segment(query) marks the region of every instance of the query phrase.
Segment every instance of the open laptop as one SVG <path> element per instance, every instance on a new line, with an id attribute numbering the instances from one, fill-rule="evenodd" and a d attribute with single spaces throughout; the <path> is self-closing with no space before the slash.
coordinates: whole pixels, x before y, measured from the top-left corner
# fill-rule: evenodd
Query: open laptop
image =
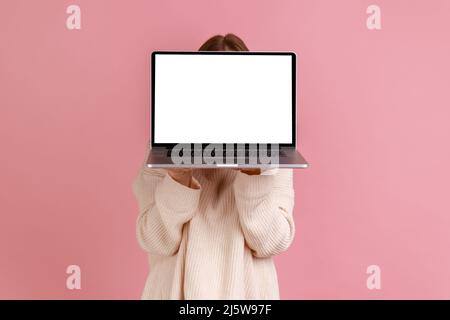
<path id="1" fill-rule="evenodd" d="M 147 161 L 147 167 L 164 168 L 211 168 L 226 167 L 249 168 L 283 167 L 290 168 L 305 168 L 309 165 L 296 148 L 296 55 L 292 52 L 262 52 L 208 51 L 183 52 L 177 51 L 154 51 L 151 56 L 152 93 L 151 108 L 151 148 Z"/>

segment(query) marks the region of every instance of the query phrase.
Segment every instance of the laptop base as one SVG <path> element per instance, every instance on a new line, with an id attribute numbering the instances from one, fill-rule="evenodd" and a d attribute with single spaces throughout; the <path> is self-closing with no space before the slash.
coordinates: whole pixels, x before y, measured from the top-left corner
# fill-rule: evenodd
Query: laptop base
<path id="1" fill-rule="evenodd" d="M 259 163 L 258 160 L 251 162 L 248 157 L 237 157 L 221 159 L 221 163 L 217 163 L 216 159 L 204 157 L 196 162 L 192 161 L 189 163 L 182 163 L 178 164 L 173 162 L 171 157 L 168 154 L 168 148 L 154 148 L 150 150 L 146 165 L 150 168 L 296 168 L 303 169 L 308 167 L 309 165 L 302 155 L 294 148 L 280 148 L 280 154 L 278 163 Z M 198 163 L 201 159 L 203 163 Z"/>

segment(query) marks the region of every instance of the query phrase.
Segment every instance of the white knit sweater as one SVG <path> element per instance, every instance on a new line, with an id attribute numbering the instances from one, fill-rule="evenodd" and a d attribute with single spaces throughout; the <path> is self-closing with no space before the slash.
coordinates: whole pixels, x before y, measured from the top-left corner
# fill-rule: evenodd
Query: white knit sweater
<path id="1" fill-rule="evenodd" d="M 133 189 L 139 208 L 136 231 L 139 244 L 148 254 L 150 270 L 141 298 L 146 299 L 279 299 L 278 280 L 272 257 L 288 248 L 296 232 L 292 215 L 294 202 L 293 175 L 292 169 L 281 169 L 272 175 L 249 175 L 233 169 L 194 169 L 193 176 L 201 189 L 189 188 L 177 182 L 163 169 L 152 169 L 142 165 L 133 183 Z"/>

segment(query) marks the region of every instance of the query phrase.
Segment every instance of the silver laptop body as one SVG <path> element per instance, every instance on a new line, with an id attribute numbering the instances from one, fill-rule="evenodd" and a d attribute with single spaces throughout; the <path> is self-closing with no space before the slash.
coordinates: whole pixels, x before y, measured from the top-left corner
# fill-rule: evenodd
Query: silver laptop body
<path id="1" fill-rule="evenodd" d="M 296 55 L 292 52 L 273 52 L 199 51 L 191 52 L 169 51 L 153 51 L 151 57 L 152 92 L 151 113 L 151 147 L 147 161 L 147 167 L 164 168 L 216 168 L 220 167 L 249 168 L 265 168 L 269 167 L 292 168 L 307 168 L 308 164 L 296 147 Z"/>

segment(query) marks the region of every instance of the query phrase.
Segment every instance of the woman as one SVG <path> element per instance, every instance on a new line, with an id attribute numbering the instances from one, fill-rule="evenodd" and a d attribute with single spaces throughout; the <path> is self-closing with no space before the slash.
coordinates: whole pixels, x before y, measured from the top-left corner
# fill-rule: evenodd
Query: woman
<path id="1" fill-rule="evenodd" d="M 133 183 L 133 190 L 138 203 L 140 213 L 137 222 L 137 238 L 140 245 L 148 254 L 150 270 L 141 299 L 279 299 L 278 280 L 272 257 L 286 250 L 293 240 L 295 229 L 292 213 L 294 203 L 293 174 L 292 169 L 273 170 L 262 172 L 258 169 L 237 170 L 229 169 L 151 169 L 143 165 Z M 214 36 L 200 47 L 199 51 L 249 51 L 243 41 L 232 33 L 225 36 Z"/>

